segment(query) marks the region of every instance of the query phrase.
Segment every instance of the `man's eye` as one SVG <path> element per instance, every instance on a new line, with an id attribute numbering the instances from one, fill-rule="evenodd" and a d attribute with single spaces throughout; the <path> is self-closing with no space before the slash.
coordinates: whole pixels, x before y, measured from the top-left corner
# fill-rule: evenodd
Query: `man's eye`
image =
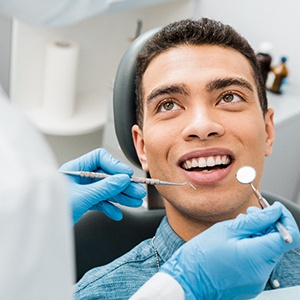
<path id="1" fill-rule="evenodd" d="M 220 103 L 229 103 L 241 101 L 243 99 L 240 96 L 233 93 L 228 93 L 224 95 L 223 95 L 221 99 Z"/>
<path id="2" fill-rule="evenodd" d="M 173 101 L 166 101 L 160 105 L 159 110 L 160 111 L 169 111 L 176 110 L 180 109 L 180 106 L 178 105 Z"/>

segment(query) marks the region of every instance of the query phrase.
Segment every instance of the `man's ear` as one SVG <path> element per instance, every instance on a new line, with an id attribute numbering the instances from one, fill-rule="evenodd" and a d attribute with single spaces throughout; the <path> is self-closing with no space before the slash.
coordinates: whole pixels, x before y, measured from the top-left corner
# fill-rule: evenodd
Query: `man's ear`
<path id="1" fill-rule="evenodd" d="M 144 141 L 143 137 L 143 133 L 139 126 L 138 125 L 134 125 L 132 128 L 132 135 L 134 143 L 135 148 L 140 162 L 144 171 L 147 172 L 149 171 L 148 166 L 146 153 Z"/>
<path id="2" fill-rule="evenodd" d="M 274 121 L 273 122 L 274 114 L 274 110 L 271 108 L 270 107 L 264 117 L 265 121 L 265 122 L 266 142 L 265 140 L 266 147 L 265 152 L 265 156 L 270 156 L 272 152 L 272 149 L 274 141 L 275 136 Z"/>

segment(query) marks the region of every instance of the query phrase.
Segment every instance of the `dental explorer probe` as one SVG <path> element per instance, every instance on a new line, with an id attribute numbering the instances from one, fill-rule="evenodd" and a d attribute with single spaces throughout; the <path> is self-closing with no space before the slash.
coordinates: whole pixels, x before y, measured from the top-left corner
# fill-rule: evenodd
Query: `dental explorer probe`
<path id="1" fill-rule="evenodd" d="M 160 185 L 177 186 L 190 185 L 193 189 L 197 190 L 196 189 L 190 182 L 176 183 L 164 181 L 157 179 L 150 178 L 136 177 L 135 178 L 134 176 L 129 179 L 133 182 L 144 184 L 155 185 Z M 111 176 L 113 175 L 102 173 L 93 172 L 81 171 L 58 171 L 61 173 L 69 175 L 73 175 L 83 177 L 95 178 L 99 178 L 101 179 L 106 178 Z"/>
<path id="2" fill-rule="evenodd" d="M 252 183 L 256 177 L 256 172 L 254 168 L 250 166 L 243 166 L 238 170 L 236 174 L 236 178 L 240 183 L 245 184 L 249 184 L 251 187 L 261 206 L 263 209 L 271 205 L 268 202 L 261 194 L 253 185 Z M 286 243 L 292 243 L 292 236 L 280 221 L 278 221 L 274 224 Z"/>

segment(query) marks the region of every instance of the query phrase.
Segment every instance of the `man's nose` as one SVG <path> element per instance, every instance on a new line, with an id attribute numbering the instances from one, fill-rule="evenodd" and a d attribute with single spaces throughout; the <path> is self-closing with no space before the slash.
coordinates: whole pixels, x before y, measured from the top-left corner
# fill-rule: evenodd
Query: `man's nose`
<path id="1" fill-rule="evenodd" d="M 187 140 L 197 138 L 201 140 L 206 140 L 214 136 L 222 136 L 225 131 L 220 119 L 219 120 L 220 115 L 215 112 L 213 108 L 202 107 L 198 107 L 188 112 L 187 117 L 186 125 L 182 133 L 184 139 Z"/>

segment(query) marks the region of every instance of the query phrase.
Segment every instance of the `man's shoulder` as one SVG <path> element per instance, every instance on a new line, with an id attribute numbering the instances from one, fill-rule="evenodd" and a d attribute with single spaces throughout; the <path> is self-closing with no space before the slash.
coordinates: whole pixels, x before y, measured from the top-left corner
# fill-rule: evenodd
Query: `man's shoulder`
<path id="1" fill-rule="evenodd" d="M 285 269 L 288 273 L 292 273 L 287 270 L 292 270 L 296 269 L 297 270 L 297 274 L 300 274 L 300 248 L 296 248 L 284 254 L 279 264 L 278 265 L 280 269 Z M 300 277 L 299 278 L 300 280 Z"/>
<path id="2" fill-rule="evenodd" d="M 78 283 L 76 287 L 76 299 L 127 299 L 154 274 L 157 272 L 157 267 L 155 261 L 155 254 L 151 245 L 151 240 L 145 240 L 127 253 L 114 261 L 104 266 L 95 268 L 86 273 L 82 279 Z"/>
<path id="3" fill-rule="evenodd" d="M 293 286 L 300 285 L 300 247 L 288 252 L 288 253 L 284 254 L 281 260 L 277 265 L 273 271 L 270 278 L 269 282 L 271 286 L 270 288 L 276 288 L 281 287 L 281 288 Z"/>

